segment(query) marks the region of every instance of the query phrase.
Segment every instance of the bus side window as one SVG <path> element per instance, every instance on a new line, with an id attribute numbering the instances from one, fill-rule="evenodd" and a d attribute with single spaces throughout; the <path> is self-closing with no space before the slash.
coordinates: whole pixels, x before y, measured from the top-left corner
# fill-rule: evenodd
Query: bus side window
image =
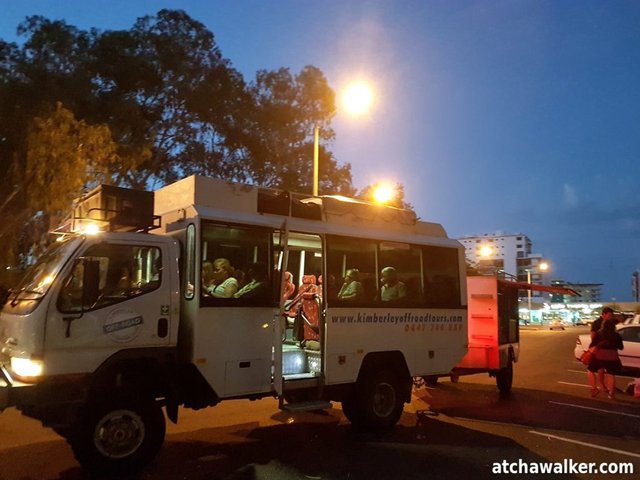
<path id="1" fill-rule="evenodd" d="M 272 306 L 275 302 L 273 296 L 273 268 L 269 260 L 272 231 L 266 228 L 212 223 L 205 222 L 202 227 L 201 274 L 201 307 L 224 306 Z"/>
<path id="2" fill-rule="evenodd" d="M 378 277 L 376 261 L 376 242 L 356 238 L 333 236 L 327 236 L 327 252 L 327 279 L 323 288 L 330 304 L 335 304 L 347 306 L 369 306 L 373 305 L 378 294 Z M 351 271 L 351 273 L 357 272 L 358 291 L 362 291 L 353 299 L 343 293 L 353 290 L 355 286 L 350 289 L 345 283 L 355 281 L 352 277 L 347 278 L 347 274 Z"/>
<path id="3" fill-rule="evenodd" d="M 425 290 L 426 294 L 425 301 L 426 305 L 432 307 L 460 307 L 461 302 L 460 297 L 460 283 L 458 257 L 458 250 L 454 248 L 439 247 L 431 246 L 423 246 L 423 266 L 425 273 Z"/>
<path id="4" fill-rule="evenodd" d="M 390 269 L 395 272 L 394 276 L 397 277 L 397 282 L 403 287 L 395 289 L 402 293 L 401 298 L 394 298 L 394 302 L 409 305 L 420 305 L 423 301 L 424 284 L 423 280 L 422 257 L 422 250 L 418 247 L 404 243 L 394 242 L 380 242 L 379 247 L 379 263 L 381 267 L 381 276 L 383 271 Z"/>

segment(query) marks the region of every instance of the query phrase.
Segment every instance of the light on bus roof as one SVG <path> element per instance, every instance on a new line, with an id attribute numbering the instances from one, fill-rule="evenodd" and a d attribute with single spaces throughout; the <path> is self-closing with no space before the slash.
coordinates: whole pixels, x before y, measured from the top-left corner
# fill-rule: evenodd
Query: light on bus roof
<path id="1" fill-rule="evenodd" d="M 383 204 L 387 204 L 395 198 L 396 194 L 394 187 L 389 184 L 383 183 L 379 183 L 375 188 L 373 192 L 373 198 L 376 203 Z"/>
<path id="2" fill-rule="evenodd" d="M 88 235 L 95 235 L 99 233 L 100 232 L 100 228 L 98 224 L 93 222 L 91 223 L 87 223 L 82 225 L 79 233 L 82 233 Z"/>

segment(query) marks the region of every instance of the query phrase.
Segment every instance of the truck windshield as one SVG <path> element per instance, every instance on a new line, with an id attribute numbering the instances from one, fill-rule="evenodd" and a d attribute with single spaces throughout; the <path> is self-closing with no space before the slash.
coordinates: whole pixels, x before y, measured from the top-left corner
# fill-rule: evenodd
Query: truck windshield
<path id="1" fill-rule="evenodd" d="M 40 257 L 37 262 L 28 269 L 25 275 L 16 287 L 11 290 L 7 303 L 15 306 L 18 303 L 24 301 L 32 301 L 41 299 L 47 292 L 63 265 L 65 260 L 78 244 L 80 237 L 70 237 L 61 241 L 57 241 L 48 248 Z"/>

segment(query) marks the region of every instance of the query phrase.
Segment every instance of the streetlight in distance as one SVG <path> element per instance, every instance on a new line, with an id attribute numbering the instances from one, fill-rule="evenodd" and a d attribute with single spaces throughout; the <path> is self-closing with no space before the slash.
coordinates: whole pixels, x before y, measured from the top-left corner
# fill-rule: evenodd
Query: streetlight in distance
<path id="1" fill-rule="evenodd" d="M 492 247 L 488 245 L 485 245 L 481 247 L 479 253 L 481 257 L 486 258 L 490 257 L 493 253 L 493 249 Z"/>
<path id="2" fill-rule="evenodd" d="M 367 112 L 373 102 L 373 90 L 366 82 L 360 81 L 351 84 L 345 89 L 341 97 L 341 102 L 347 112 L 355 116 L 361 115 Z M 314 125 L 314 146 L 313 169 L 313 195 L 318 196 L 319 176 L 319 124 Z"/>
<path id="3" fill-rule="evenodd" d="M 529 322 L 531 322 L 531 312 L 532 296 L 531 289 L 529 286 L 528 293 L 528 308 Z M 538 271 L 541 273 L 548 271 L 549 267 L 548 263 L 543 261 L 537 265 Z M 527 283 L 530 284 L 532 283 L 531 275 L 533 267 L 532 265 L 530 268 L 526 269 L 527 275 Z"/>

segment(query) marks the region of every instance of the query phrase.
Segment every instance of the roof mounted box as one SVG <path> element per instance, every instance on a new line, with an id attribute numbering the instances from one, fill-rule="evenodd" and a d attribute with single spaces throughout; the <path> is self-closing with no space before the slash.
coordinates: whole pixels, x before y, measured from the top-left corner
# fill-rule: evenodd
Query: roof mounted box
<path id="1" fill-rule="evenodd" d="M 153 212 L 154 204 L 154 193 L 149 191 L 136 190 L 108 185 L 100 185 L 78 200 L 74 209 L 72 231 L 81 231 L 86 230 L 86 226 L 90 224 L 97 225 L 100 230 L 104 230 L 125 232 L 148 231 L 159 226 Z"/>

